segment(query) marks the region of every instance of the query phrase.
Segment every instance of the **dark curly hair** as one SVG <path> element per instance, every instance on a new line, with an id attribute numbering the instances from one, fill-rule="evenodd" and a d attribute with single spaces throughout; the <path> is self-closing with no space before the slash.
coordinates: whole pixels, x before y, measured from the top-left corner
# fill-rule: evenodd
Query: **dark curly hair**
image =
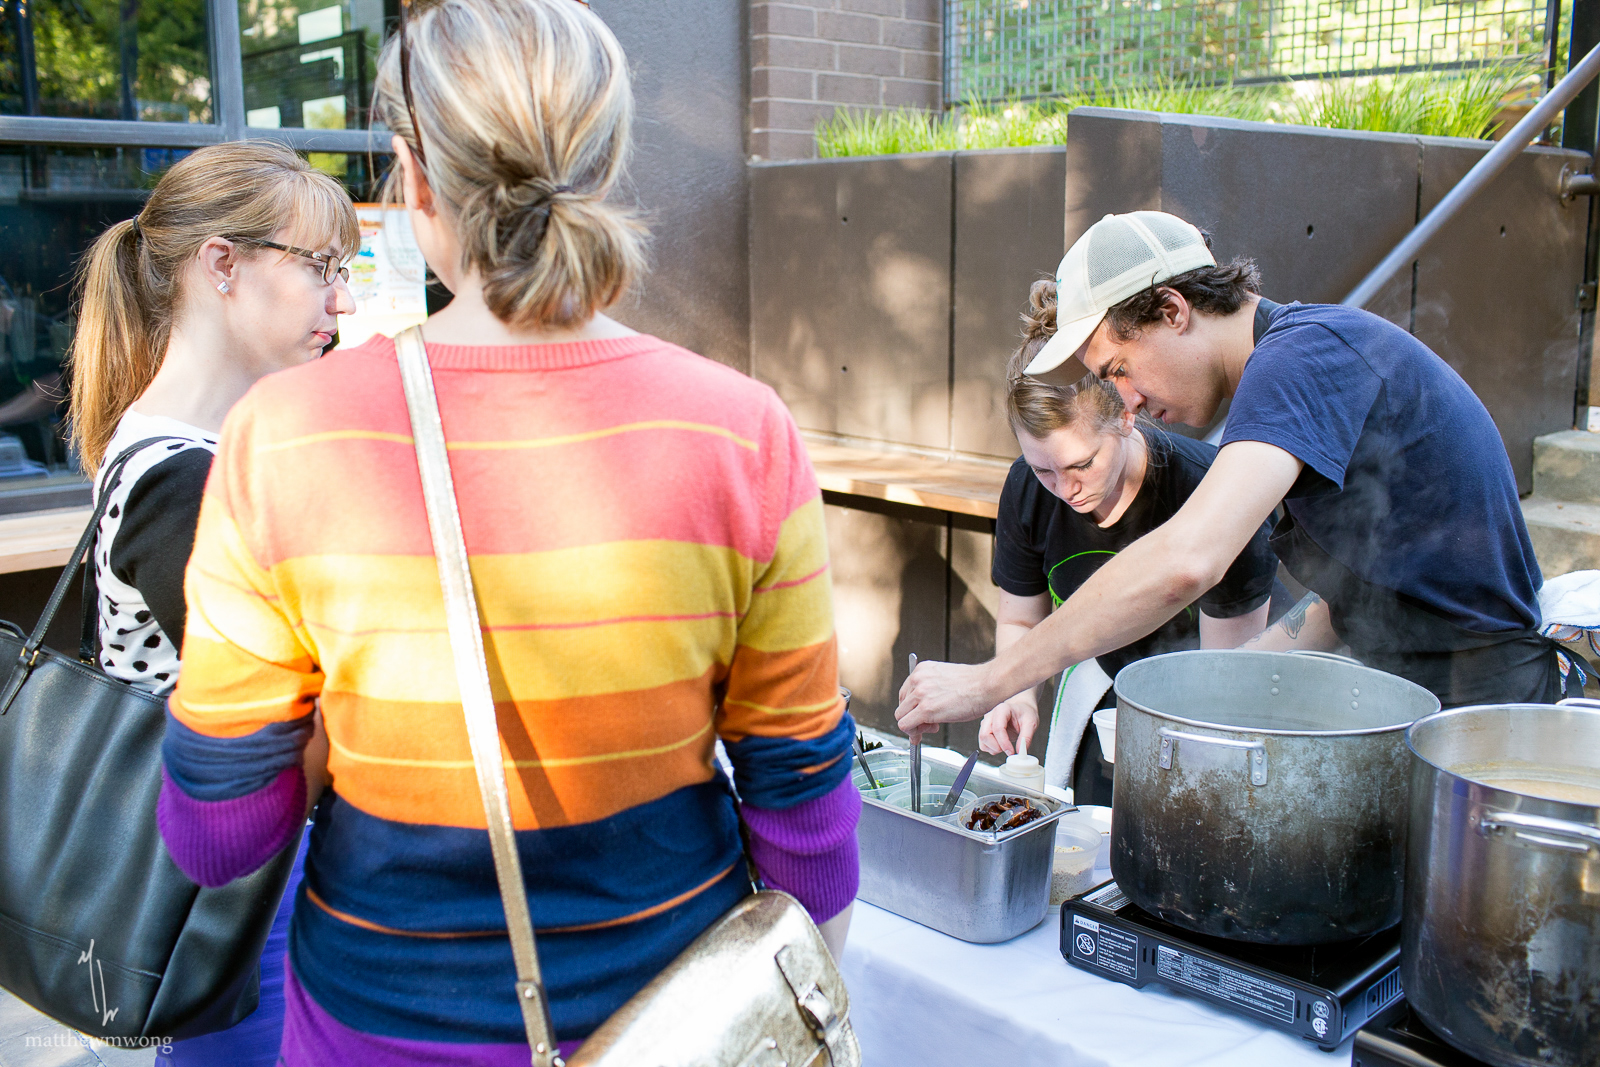
<path id="1" fill-rule="evenodd" d="M 1239 257 L 1226 264 L 1205 266 L 1185 272 L 1144 290 L 1112 306 L 1105 316 L 1110 333 L 1120 342 L 1126 342 L 1138 336 L 1144 327 L 1162 320 L 1165 303 L 1162 290 L 1174 290 L 1197 311 L 1216 316 L 1231 315 L 1239 310 L 1249 296 L 1260 294 L 1260 274 L 1254 259 Z M 1200 230 L 1208 249 L 1212 247 L 1212 235 L 1204 230 Z"/>

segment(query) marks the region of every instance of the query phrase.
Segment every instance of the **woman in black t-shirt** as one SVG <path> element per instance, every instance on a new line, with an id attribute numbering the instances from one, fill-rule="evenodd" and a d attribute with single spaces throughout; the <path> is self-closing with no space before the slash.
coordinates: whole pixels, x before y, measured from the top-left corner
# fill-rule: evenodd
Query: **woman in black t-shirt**
<path id="1" fill-rule="evenodd" d="M 1023 454 L 1013 465 L 1001 496 L 991 577 L 1001 590 L 996 630 L 997 652 L 1007 648 L 1064 602 L 1106 560 L 1171 517 L 1187 501 L 1215 458 L 1216 448 L 1135 421 L 1112 387 L 1088 377 L 1067 388 L 1050 385 L 1021 373 L 1055 330 L 1055 282 L 1041 281 L 1032 286 L 1029 311 L 1023 316 L 1025 341 L 1008 366 L 1007 413 Z M 1233 648 L 1266 627 L 1277 564 L 1265 524 L 1217 585 L 1150 635 L 1098 658 L 1097 664 L 1081 664 L 1063 674 L 1053 715 L 1053 753 L 1064 744 L 1063 756 L 1046 758 L 1048 784 L 1073 786 L 1081 803 L 1109 803 L 1109 782 L 1100 774 L 1099 745 L 1087 719 L 1121 666 L 1152 655 L 1186 648 Z M 979 743 L 989 753 L 1025 752 L 1040 721 L 1035 690 L 1028 690 L 994 709 L 984 719 Z M 1070 688 L 1062 683 L 1076 672 L 1082 672 Z"/>

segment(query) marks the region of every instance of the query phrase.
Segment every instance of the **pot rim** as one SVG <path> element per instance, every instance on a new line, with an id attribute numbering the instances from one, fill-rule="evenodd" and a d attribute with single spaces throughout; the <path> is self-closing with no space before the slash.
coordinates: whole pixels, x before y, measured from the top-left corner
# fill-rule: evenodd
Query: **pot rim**
<path id="1" fill-rule="evenodd" d="M 1152 660 L 1185 657 L 1235 656 L 1300 658 L 1305 653 L 1232 649 L 1192 649 L 1167 653 L 1140 661 L 1119 672 L 1112 687 L 1120 707 L 1125 704 L 1135 710 L 1177 723 L 1216 731 L 1275 737 L 1327 738 L 1373 736 L 1407 730 L 1417 721 L 1437 713 L 1438 698 L 1435 694 L 1411 681 L 1352 660 L 1345 663 L 1346 669 L 1382 676 L 1425 695 L 1436 707 L 1416 719 L 1383 726 L 1340 730 L 1306 730 L 1245 727 L 1190 718 L 1150 708 L 1126 696 L 1122 690 L 1122 673 Z M 1345 657 L 1331 657 L 1318 653 L 1317 658 L 1345 659 Z"/>
<path id="2" fill-rule="evenodd" d="M 1562 705 L 1525 702 L 1510 702 L 1461 706 L 1442 710 L 1420 718 L 1407 728 L 1405 739 L 1406 747 L 1411 757 L 1442 775 L 1469 783 L 1478 788 L 1522 800 L 1587 813 L 1589 818 L 1600 817 L 1600 804 L 1590 805 L 1568 800 L 1561 800 L 1507 788 L 1503 785 L 1491 783 L 1450 768 L 1421 753 L 1415 742 L 1415 732 L 1433 723 L 1474 713 L 1489 711 L 1531 712 L 1536 713 L 1559 711 L 1564 714 L 1575 714 L 1600 718 L 1600 709 L 1578 705 Z"/>
<path id="3" fill-rule="evenodd" d="M 1324 738 L 1374 736 L 1408 730 L 1414 723 L 1404 722 L 1387 726 L 1345 730 L 1292 730 L 1244 727 L 1188 718 L 1148 708 L 1118 693 L 1119 707 L 1125 705 L 1134 710 L 1176 723 L 1226 733 L 1298 738 Z"/>

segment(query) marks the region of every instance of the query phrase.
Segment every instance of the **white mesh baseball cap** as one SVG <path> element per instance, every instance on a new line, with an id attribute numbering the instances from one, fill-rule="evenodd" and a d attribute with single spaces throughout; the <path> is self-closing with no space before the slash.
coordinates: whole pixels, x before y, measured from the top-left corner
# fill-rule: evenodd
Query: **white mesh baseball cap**
<path id="1" fill-rule="evenodd" d="M 1067 364 L 1100 324 L 1109 308 L 1147 288 L 1194 269 L 1216 263 L 1199 229 L 1174 215 L 1153 211 L 1139 211 L 1103 217 L 1077 240 L 1062 259 L 1057 269 L 1057 330 L 1024 371 L 1028 376 L 1047 377 L 1063 384 L 1081 378 L 1087 369 L 1077 361 Z"/>

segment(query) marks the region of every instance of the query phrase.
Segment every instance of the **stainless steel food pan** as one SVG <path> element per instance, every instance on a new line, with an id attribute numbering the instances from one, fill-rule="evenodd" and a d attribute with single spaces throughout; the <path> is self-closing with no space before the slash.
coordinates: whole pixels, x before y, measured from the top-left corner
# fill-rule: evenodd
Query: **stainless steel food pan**
<path id="1" fill-rule="evenodd" d="M 1027 796 L 1046 810 L 1045 818 L 1001 835 L 971 831 L 864 796 L 858 835 L 860 850 L 860 899 L 967 942 L 986 943 L 1005 941 L 1036 926 L 1047 916 L 1056 821 L 1069 807 L 1052 798 L 1013 785 L 980 763 L 967 788 L 980 795 L 999 793 Z M 924 775 L 933 785 L 950 785 L 960 766 L 941 750 L 924 750 Z"/>

